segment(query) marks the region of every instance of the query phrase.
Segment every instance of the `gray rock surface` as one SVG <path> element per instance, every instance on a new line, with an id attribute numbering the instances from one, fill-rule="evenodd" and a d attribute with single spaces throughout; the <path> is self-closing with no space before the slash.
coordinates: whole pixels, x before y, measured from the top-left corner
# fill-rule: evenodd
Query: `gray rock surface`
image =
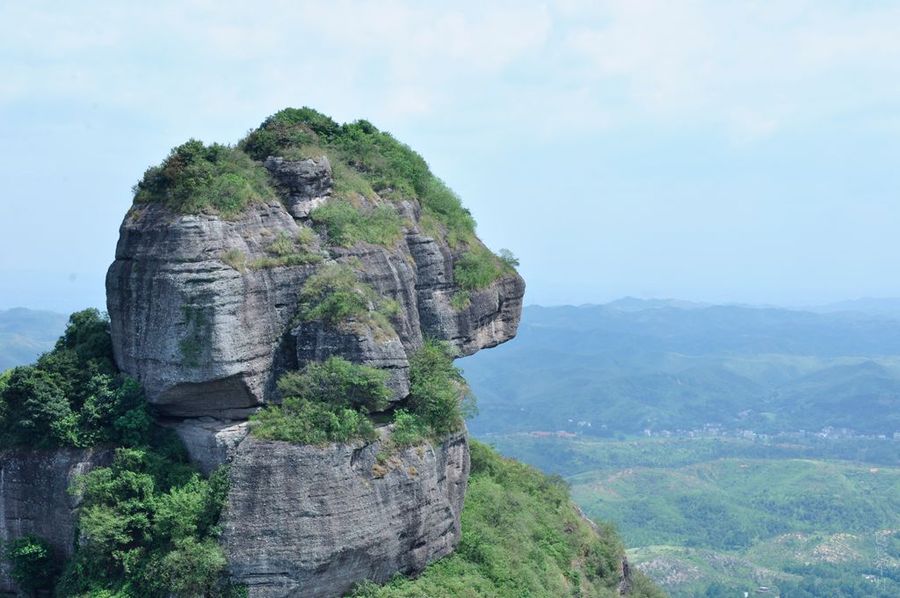
<path id="1" fill-rule="evenodd" d="M 330 258 L 354 266 L 362 280 L 384 297 L 395 300 L 401 308 L 391 323 L 397 335 L 384 342 L 362 331 L 354 337 L 292 324 L 301 285 L 320 265 L 253 267 L 254 262 L 270 255 L 268 248 L 280 236 L 294 238 L 305 223 L 288 212 L 294 198 L 327 197 L 332 183 L 328 161 L 290 161 L 272 158 L 265 163 L 277 176 L 284 201 L 252 206 L 235 221 L 210 215 L 180 216 L 157 204 L 135 206 L 121 226 L 116 258 L 107 275 L 107 297 L 116 359 L 120 368 L 144 383 L 149 400 L 167 415 L 186 417 L 206 416 L 239 419 L 260 405 L 279 399 L 273 383 L 279 374 L 308 360 L 337 355 L 389 370 L 396 400 L 408 393 L 408 355 L 428 337 L 447 340 L 464 356 L 514 337 L 521 311 L 524 281 L 513 273 L 472 294 L 468 307 L 458 311 L 451 306 L 451 299 L 459 289 L 453 278 L 454 253 L 446 242 L 423 235 L 418 226 L 418 205 L 404 201 L 398 208 L 409 220 L 407 234 L 391 248 L 360 243 L 350 248 L 331 247 Z"/>
<path id="2" fill-rule="evenodd" d="M 52 545 L 56 557 L 61 561 L 71 557 L 74 549 L 76 516 L 79 498 L 68 493 L 68 489 L 78 475 L 86 473 L 96 467 L 108 465 L 112 459 L 112 451 L 100 449 L 23 450 L 0 451 L 0 545 L 30 534 L 44 538 Z M 15 585 L 10 576 L 9 563 L 4 559 L 0 559 L 0 593 L 15 594 Z"/>
<path id="3" fill-rule="evenodd" d="M 460 539 L 459 519 L 469 472 L 468 444 L 464 432 L 438 443 L 403 449 L 386 459 L 378 453 L 391 451 L 382 442 L 304 446 L 258 440 L 248 433 L 247 415 L 263 404 L 280 401 L 274 382 L 283 372 L 336 355 L 388 371 L 395 402 L 409 394 L 409 357 L 428 337 L 446 340 L 463 356 L 514 337 L 521 310 L 525 282 L 514 272 L 471 294 L 466 308 L 455 310 L 450 302 L 459 289 L 454 280 L 455 251 L 443 240 L 424 235 L 419 226 L 419 205 L 413 201 L 393 203 L 407 223 L 403 237 L 390 247 L 359 243 L 349 248 L 329 246 L 319 235 L 303 252 L 318 252 L 327 258 L 317 265 L 280 266 L 271 246 L 276 239 L 296 239 L 312 209 L 330 199 L 333 181 L 327 159 L 294 161 L 271 157 L 265 162 L 282 200 L 251 206 L 232 221 L 212 215 L 181 216 L 159 205 L 134 206 L 121 226 L 116 258 L 107 275 L 107 301 L 117 366 L 143 383 L 149 400 L 183 440 L 193 461 L 207 474 L 222 463 L 230 463 L 231 488 L 224 516 L 222 541 L 234 580 L 248 585 L 251 597 L 337 597 L 361 580 L 385 581 L 398 572 L 417 573 L 429 562 L 451 552 Z M 298 321 L 298 294 L 306 280 L 329 261 L 352 266 L 362 282 L 399 306 L 388 331 L 356 320 L 333 327 L 319 321 Z"/>
<path id="4" fill-rule="evenodd" d="M 424 445 L 405 449 L 379 463 L 376 457 L 382 448 L 381 443 L 332 445 L 324 447 L 304 446 L 246 438 L 235 450 L 231 466 L 231 489 L 224 515 L 222 541 L 234 580 L 247 584 L 252 598 L 285 597 L 321 598 L 343 596 L 355 583 L 367 579 L 383 583 L 398 572 L 420 572 L 428 562 L 450 553 L 459 541 L 460 517 L 469 469 L 468 447 L 465 432 L 450 437 L 436 446 Z"/>
<path id="5" fill-rule="evenodd" d="M 294 161 L 272 156 L 265 161 L 265 165 L 271 174 L 279 191 L 284 199 L 290 213 L 296 218 L 307 218 L 310 212 L 325 201 L 331 192 L 333 182 L 332 177 L 332 168 L 326 156 Z"/>

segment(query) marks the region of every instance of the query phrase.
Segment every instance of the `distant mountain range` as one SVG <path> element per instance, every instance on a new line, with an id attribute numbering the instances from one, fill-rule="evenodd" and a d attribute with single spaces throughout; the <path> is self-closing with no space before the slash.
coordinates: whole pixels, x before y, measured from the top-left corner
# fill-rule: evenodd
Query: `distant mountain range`
<path id="1" fill-rule="evenodd" d="M 817 307 L 815 312 L 781 308 L 713 305 L 676 300 L 624 298 L 604 305 L 526 307 L 518 338 L 496 349 L 459 361 L 479 399 L 480 414 L 469 426 L 477 434 L 528 431 L 563 431 L 603 437 L 669 430 L 693 430 L 709 425 L 768 432 L 846 428 L 858 434 L 891 434 L 900 431 L 900 299 L 862 299 Z M 18 308 L 0 311 L 0 370 L 32 362 L 40 353 L 50 349 L 65 327 L 67 315 Z"/>
<path id="2" fill-rule="evenodd" d="M 900 321 L 886 312 L 893 300 L 863 300 L 822 308 L 819 313 L 792 309 L 694 304 L 680 301 L 625 299 L 601 306 L 526 307 L 518 338 L 500 348 L 460 361 L 479 399 L 480 415 L 470 425 L 475 434 L 523 431 L 563 431 L 599 436 L 696 429 L 709 425 L 760 432 L 819 431 L 827 427 L 848 429 L 857 434 L 890 435 L 900 430 Z"/>
<path id="3" fill-rule="evenodd" d="M 38 311 L 20 308 L 0 310 L 0 372 L 15 366 L 30 363 L 39 355 L 52 347 L 65 328 L 69 316 L 47 311 Z"/>

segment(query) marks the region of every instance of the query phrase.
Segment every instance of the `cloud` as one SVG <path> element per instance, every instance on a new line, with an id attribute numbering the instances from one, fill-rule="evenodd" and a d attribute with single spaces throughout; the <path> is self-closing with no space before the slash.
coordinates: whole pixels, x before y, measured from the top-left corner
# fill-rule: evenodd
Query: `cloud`
<path id="1" fill-rule="evenodd" d="M 275 1 L 265 5 L 199 0 L 145 4 L 106 2 L 4 4 L 0 11 L 0 104 L 54 98 L 103 103 L 168 120 L 183 112 L 198 112 L 217 121 L 297 103 L 318 104 L 340 116 L 364 115 L 372 119 L 435 119 L 464 110 L 468 119 L 520 129 L 526 121 L 544 134 L 567 134 L 644 123 L 669 127 L 714 127 L 742 143 L 774 135 L 784 127 L 805 126 L 876 103 L 887 104 L 900 100 L 900 10 L 889 3 L 859 3 L 786 0 L 779 3 L 730 0 L 585 0 L 430 3 L 398 0 Z"/>

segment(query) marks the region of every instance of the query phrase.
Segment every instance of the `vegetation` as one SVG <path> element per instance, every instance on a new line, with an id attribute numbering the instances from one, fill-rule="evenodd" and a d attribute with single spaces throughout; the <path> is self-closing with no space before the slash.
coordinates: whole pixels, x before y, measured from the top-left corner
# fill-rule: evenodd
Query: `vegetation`
<path id="1" fill-rule="evenodd" d="M 10 542 L 6 546 L 4 556 L 11 565 L 10 576 L 24 593 L 32 594 L 41 591 L 50 591 L 54 586 L 59 573 L 57 559 L 54 558 L 52 548 L 46 540 L 33 535 L 26 535 Z"/>
<path id="2" fill-rule="evenodd" d="M 486 287 L 499 278 L 514 271 L 512 265 L 496 256 L 483 245 L 478 244 L 470 247 L 469 251 L 461 255 L 454 264 L 454 280 L 464 291 L 472 291 Z"/>
<path id="3" fill-rule="evenodd" d="M 41 356 L 35 365 L 17 367 L 6 374 L 6 380 L 0 391 L 0 446 L 26 445 L 47 448 L 68 446 L 85 447 L 108 442 L 132 447 L 145 441 L 150 430 L 151 422 L 140 385 L 117 371 L 113 362 L 108 320 L 94 308 L 73 314 L 63 335 L 57 342 L 53 350 Z"/>
<path id="4" fill-rule="evenodd" d="M 201 142 L 193 139 L 173 149 L 161 165 L 149 168 L 135 187 L 135 203 L 159 202 L 179 213 L 216 213 L 228 218 L 238 216 L 249 204 L 274 200 L 276 195 L 268 180 L 268 173 L 262 165 L 255 162 L 240 149 L 217 144 L 206 146 Z"/>
<path id="5" fill-rule="evenodd" d="M 629 547 L 629 560 L 663 585 L 674 596 L 734 596 L 764 585 L 777 588 L 783 596 L 811 595 L 860 596 L 887 596 L 900 589 L 895 580 L 900 569 L 899 529 L 900 463 L 894 441 L 879 441 L 879 451 L 872 440 L 767 442 L 732 439 L 637 439 L 615 442 L 584 438 L 543 438 L 527 435 L 492 437 L 504 453 L 513 454 L 533 464 L 568 476 L 574 498 L 590 516 L 616 523 Z M 845 461 L 823 460 L 822 456 L 850 458 L 873 457 L 877 463 L 863 465 Z"/>
<path id="6" fill-rule="evenodd" d="M 348 247 L 360 241 L 373 244 L 389 246 L 394 244 L 402 237 L 404 222 L 393 206 L 381 205 L 368 209 L 357 208 L 349 199 L 335 198 L 314 210 L 310 215 L 311 219 L 323 229 L 332 244 Z"/>
<path id="7" fill-rule="evenodd" d="M 327 154 L 333 167 L 335 179 L 335 195 L 347 201 L 330 202 L 318 210 L 314 218 L 328 230 L 329 238 L 338 245 L 351 245 L 360 240 L 378 244 L 391 244 L 398 238 L 402 223 L 399 217 L 385 205 L 372 212 L 363 211 L 352 202 L 355 196 L 372 197 L 374 191 L 387 198 L 418 200 L 422 208 L 421 225 L 432 236 L 444 238 L 464 255 L 470 251 L 480 254 L 489 253 L 475 238 L 475 222 L 468 210 L 463 207 L 457 195 L 431 173 L 426 162 L 421 156 L 386 132 L 381 131 L 365 120 L 340 125 L 328 117 L 309 108 L 288 108 L 269 117 L 240 143 L 240 147 L 258 161 L 272 155 L 293 158 Z M 501 261 L 494 257 L 498 267 L 479 271 L 480 286 L 485 286 L 484 277 L 489 273 L 498 278 L 506 270 L 499 266 L 513 267 L 514 263 Z M 479 255 L 474 260 L 484 262 L 484 255 Z"/>
<path id="8" fill-rule="evenodd" d="M 359 409 L 365 412 L 373 412 L 382 410 L 386 407 L 391 394 L 385 385 L 388 378 L 387 372 L 375 368 L 352 363 L 340 357 L 333 356 L 320 363 L 310 363 L 301 372 L 290 372 L 281 377 L 277 384 L 282 396 L 327 403 L 335 406 Z"/>
<path id="9" fill-rule="evenodd" d="M 286 373 L 278 382 L 278 388 L 284 398 L 283 403 L 265 408 L 251 418 L 253 433 L 260 438 L 306 444 L 322 444 L 330 442 L 344 442 L 357 438 L 372 441 L 375 437 L 374 426 L 366 415 L 370 412 L 384 410 L 391 395 L 385 384 L 388 376 L 385 371 L 349 362 L 339 357 L 332 357 L 321 363 L 310 363 L 302 371 Z"/>
<path id="10" fill-rule="evenodd" d="M 357 321 L 383 331 L 392 330 L 389 318 L 397 314 L 400 306 L 394 301 L 380 296 L 368 285 L 360 281 L 355 271 L 348 265 L 333 263 L 322 267 L 306 281 L 299 295 L 299 316 L 302 321 L 320 320 L 333 327 L 345 326 L 352 321 Z"/>
<path id="11" fill-rule="evenodd" d="M 427 339 L 423 347 L 410 356 L 410 393 L 408 404 L 411 413 L 420 419 L 424 428 L 433 435 L 440 436 L 459 430 L 462 426 L 465 418 L 474 415 L 475 408 L 474 399 L 459 369 L 454 366 L 452 349 L 445 343 Z"/>
<path id="12" fill-rule="evenodd" d="M 281 405 L 268 407 L 251 417 L 253 434 L 261 439 L 278 440 L 300 444 L 326 444 L 330 442 L 346 442 L 356 439 L 372 441 L 376 438 L 374 427 L 370 419 L 358 410 L 294 397 L 286 397 Z"/>
<path id="13" fill-rule="evenodd" d="M 226 559 L 216 541 L 218 519 L 228 491 L 226 471 L 221 468 L 207 480 L 200 477 L 189 464 L 177 439 L 163 437 L 154 448 L 118 449 L 111 467 L 98 468 L 79 478 L 73 490 L 84 499 L 79 513 L 79 541 L 76 555 L 67 565 L 57 588 L 58 596 L 105 595 L 127 597 L 203 596 L 208 595 L 227 596 L 238 591 L 223 580 Z"/>
<path id="14" fill-rule="evenodd" d="M 75 556 L 62 568 L 47 541 L 33 536 L 20 537 L 3 547 L 12 575 L 24 592 L 54 591 L 57 596 L 106 596 L 115 598 L 217 595 L 230 596 L 240 593 L 222 578 L 226 561 L 216 541 L 218 517 L 227 492 L 227 475 L 222 469 L 206 480 L 193 469 L 177 436 L 153 425 L 139 383 L 120 374 L 113 363 L 108 319 L 95 309 L 74 313 L 53 350 L 41 356 L 35 365 L 15 368 L 0 377 L 0 413 L 3 446 L 24 446 L 35 448 L 117 446 L 112 466 L 96 468 L 78 479 L 70 490 L 81 498 Z"/>
<path id="15" fill-rule="evenodd" d="M 502 458 L 487 446 L 473 441 L 471 445 L 472 470 L 462 516 L 462 540 L 455 553 L 431 565 L 415 581 L 399 576 L 383 587 L 370 583 L 362 584 L 353 595 L 357 598 L 417 598 L 423 596 L 436 598 L 491 596 L 501 598 L 518 598 L 522 596 L 617 596 L 620 563 L 623 553 L 621 543 L 610 528 L 602 528 L 597 532 L 582 518 L 569 500 L 566 485 L 558 478 L 549 477 L 528 466 Z M 662 593 L 637 572 L 631 597 L 661 597 Z"/>

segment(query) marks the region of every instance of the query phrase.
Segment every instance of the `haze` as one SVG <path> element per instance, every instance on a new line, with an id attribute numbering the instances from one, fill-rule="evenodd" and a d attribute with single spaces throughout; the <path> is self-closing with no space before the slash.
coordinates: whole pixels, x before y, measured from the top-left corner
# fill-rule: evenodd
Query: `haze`
<path id="1" fill-rule="evenodd" d="M 0 309 L 20 305 L 66 311 L 104 303 L 103 276 L 113 257 L 118 225 L 131 201 L 131 188 L 146 168 L 189 137 L 231 143 L 281 107 L 310 105 L 341 121 L 366 118 L 415 148 L 460 195 L 479 221 L 479 234 L 493 249 L 510 248 L 520 257 L 531 304 L 600 302 L 624 295 L 675 297 L 702 301 L 807 304 L 857 297 L 900 295 L 900 168 L 900 12 L 894 2 L 563 1 L 519 2 L 349 2 L 175 2 L 0 3 L 0 287 Z"/>

